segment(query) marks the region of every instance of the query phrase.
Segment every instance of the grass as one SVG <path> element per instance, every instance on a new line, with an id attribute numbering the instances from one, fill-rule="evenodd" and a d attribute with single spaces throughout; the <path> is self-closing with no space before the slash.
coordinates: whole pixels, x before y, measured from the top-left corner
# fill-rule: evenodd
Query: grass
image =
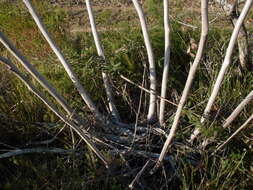
<path id="1" fill-rule="evenodd" d="M 136 23 L 136 16 L 130 8 L 121 15 L 112 9 L 108 9 L 97 14 L 97 18 L 100 28 L 110 23 L 108 18 L 116 17 L 118 22 L 112 23 L 113 27 L 119 27 L 121 30 L 106 30 L 101 33 L 102 42 L 106 51 L 108 65 L 104 67 L 100 66 L 91 34 L 83 32 L 72 37 L 67 29 L 71 15 L 63 9 L 58 7 L 54 8 L 44 1 L 33 1 L 40 12 L 43 21 L 86 88 L 101 111 L 104 111 L 105 94 L 101 78 L 101 70 L 105 70 L 111 74 L 115 86 L 116 100 L 121 114 L 125 116 L 124 121 L 135 122 L 135 110 L 137 109 L 139 90 L 119 79 L 119 73 L 138 83 L 142 81 L 143 67 L 147 62 L 146 52 L 144 47 L 140 28 L 136 25 L 126 26 L 130 22 L 125 19 L 127 15 L 131 14 L 130 21 Z M 36 154 L 20 156 L 0 160 L 0 172 L 6 174 L 0 176 L 0 188 L 5 189 L 114 189 L 126 189 L 132 177 L 123 177 L 125 170 L 121 159 L 108 156 L 115 165 L 111 173 L 105 169 L 94 155 L 83 143 L 79 143 L 79 138 L 74 135 L 74 146 L 79 154 L 68 155 Z M 161 187 L 166 183 L 175 189 L 253 189 L 252 141 L 253 131 L 249 128 L 238 135 L 226 148 L 224 152 L 211 156 L 209 152 L 200 154 L 186 149 L 173 147 L 172 153 L 178 161 L 178 176 L 167 176 L 165 182 L 163 171 L 148 179 Z M 54 114 L 38 99 L 28 91 L 25 86 L 0 64 L 0 132 L 5 135 L 0 138 L 0 145 L 1 149 L 11 148 L 2 143 L 21 148 L 45 146 L 26 143 L 31 142 L 38 142 L 57 137 L 48 147 L 59 147 L 67 149 L 73 149 L 73 140 L 70 129 L 65 128 L 61 130 L 64 126 Z M 10 38 L 32 63 L 63 95 L 75 110 L 86 118 L 90 126 L 94 125 L 91 114 L 84 105 L 63 69 L 39 32 L 23 5 L 19 2 L 15 4 L 9 3 L 0 3 L 0 28 Z M 211 25 L 207 50 L 204 59 L 200 66 L 193 86 L 185 108 L 180 127 L 176 140 L 183 143 L 194 126 L 200 126 L 200 118 L 223 60 L 226 49 L 231 32 L 231 28 L 226 20 Z M 200 30 L 182 26 L 176 20 L 187 21 L 188 17 L 198 18 L 196 5 L 191 5 L 196 8 L 185 12 L 184 1 L 177 1 L 171 11 L 174 16 L 177 12 L 177 20 L 171 19 L 172 31 L 171 35 L 172 45 L 171 62 L 168 85 L 168 99 L 177 103 L 184 86 L 192 57 L 186 53 L 191 38 L 198 42 Z M 237 73 L 238 56 L 235 52 L 233 59 L 233 64 L 229 69 L 212 112 L 211 127 L 203 130 L 203 135 L 210 136 L 219 131 L 218 135 L 214 143 L 210 145 L 209 150 L 214 149 L 217 142 L 221 142 L 230 135 L 229 131 L 220 128 L 223 121 L 246 95 L 252 90 L 253 77 L 251 72 L 246 73 L 242 76 Z M 150 27 L 151 38 L 156 60 L 159 82 L 161 78 L 163 60 L 163 38 L 161 10 L 161 3 L 155 0 L 148 0 L 144 5 Z M 240 116 L 232 125 L 231 130 L 236 130 L 249 116 L 252 111 L 252 104 L 243 110 Z M 131 167 L 142 167 L 145 160 L 130 157 L 129 162 Z M 167 125 L 169 129 L 173 120 L 174 106 L 168 105 Z M 56 126 L 38 125 L 34 122 L 49 123 L 56 123 Z M 0 46 L 1 55 L 12 57 Z M 190 23 L 199 27 L 199 23 L 194 19 Z M 189 159 L 196 158 L 194 166 Z M 248 19 L 253 19 L 251 13 Z M 249 28 L 249 34 L 253 29 Z M 220 29 L 221 23 L 224 27 Z"/>

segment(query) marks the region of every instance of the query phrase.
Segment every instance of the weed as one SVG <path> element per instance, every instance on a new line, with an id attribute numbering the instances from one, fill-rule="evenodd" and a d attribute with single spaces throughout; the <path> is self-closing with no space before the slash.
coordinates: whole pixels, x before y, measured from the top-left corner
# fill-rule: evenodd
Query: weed
<path id="1" fill-rule="evenodd" d="M 72 149 L 74 144 L 78 154 L 62 155 L 38 155 L 34 154 L 1 160 L 0 165 L 0 172 L 6 174 L 0 176 L 0 188 L 5 189 L 123 189 L 129 181 L 129 177 L 123 177 L 123 161 L 117 158 L 111 162 L 115 163 L 112 174 L 104 170 L 92 152 L 79 142 L 79 137 L 70 135 L 71 133 L 41 101 L 29 92 L 22 83 L 0 64 L 0 132 L 5 135 L 0 141 L 13 147 L 25 148 L 29 147 L 28 142 L 40 142 L 53 137 L 57 138 L 49 147 L 53 145 L 67 149 Z M 68 26 L 71 19 L 67 11 L 58 7 L 52 8 L 47 1 L 33 1 L 49 31 L 87 90 L 102 112 L 106 98 L 101 77 L 102 70 L 110 74 L 116 91 L 116 100 L 120 113 L 124 116 L 123 120 L 129 122 L 135 122 L 135 118 L 140 90 L 119 79 L 119 73 L 140 84 L 144 69 L 147 63 L 147 57 L 140 29 L 135 20 L 137 15 L 130 9 L 120 13 L 112 9 L 98 11 L 97 21 L 102 29 L 101 37 L 107 58 L 105 67 L 101 63 L 101 59 L 96 55 L 96 51 L 91 34 L 87 33 L 69 36 Z M 175 188 L 188 189 L 251 189 L 253 185 L 252 166 L 252 132 L 250 128 L 229 144 L 226 152 L 212 156 L 207 152 L 196 152 L 192 153 L 182 148 L 172 152 L 178 160 L 178 172 L 179 178 L 173 177 L 166 181 L 162 179 L 151 179 L 163 185 L 167 183 Z M 51 50 L 44 40 L 21 2 L 15 3 L 0 3 L 0 27 L 25 55 L 28 59 L 61 93 L 75 110 L 87 119 L 88 128 L 94 124 L 91 114 L 84 105 L 76 90 Z M 199 69 L 180 122 L 180 132 L 176 137 L 176 142 L 184 142 L 193 127 L 200 127 L 200 118 L 221 65 L 231 31 L 225 24 L 221 31 L 218 24 L 213 24 L 209 35 L 207 51 Z M 177 103 L 183 89 L 189 69 L 193 58 L 187 52 L 191 39 L 198 41 L 199 35 L 199 28 L 195 29 L 181 25 L 178 20 L 186 21 L 199 27 L 199 23 L 186 20 L 190 17 L 197 18 L 196 10 L 184 11 L 183 0 L 170 3 L 176 7 L 171 11 L 178 13 L 177 19 L 171 19 L 171 62 L 168 85 L 168 99 Z M 253 78 L 251 73 L 245 73 L 242 78 L 237 72 L 237 65 L 238 59 L 235 53 L 232 65 L 228 71 L 218 98 L 211 113 L 210 128 L 203 129 L 203 136 L 212 136 L 218 132 L 216 143 L 229 136 L 228 131 L 222 130 L 220 126 L 224 120 L 252 88 Z M 153 0 L 147 0 L 144 5 L 150 26 L 149 30 L 155 55 L 159 82 L 162 76 L 164 34 L 162 28 L 161 1 Z M 252 112 L 252 108 L 248 105 L 233 124 L 231 130 L 236 129 Z M 170 105 L 167 109 L 167 128 L 171 126 L 173 119 L 174 106 Z M 51 128 L 37 123 L 54 123 L 59 124 Z M 134 167 L 144 160 L 129 160 Z M 0 46 L 1 55 L 11 56 Z M 142 105 L 140 117 L 144 117 L 145 105 Z M 108 26 L 104 32 L 102 28 L 107 25 L 118 30 L 111 30 Z M 32 81 L 38 88 L 42 89 L 37 82 Z M 115 23 L 111 23 L 111 18 L 117 18 Z M 0 144 L 1 149 L 6 149 L 6 145 Z M 211 143 L 210 150 L 215 148 Z M 165 139 L 159 139 L 159 143 Z"/>

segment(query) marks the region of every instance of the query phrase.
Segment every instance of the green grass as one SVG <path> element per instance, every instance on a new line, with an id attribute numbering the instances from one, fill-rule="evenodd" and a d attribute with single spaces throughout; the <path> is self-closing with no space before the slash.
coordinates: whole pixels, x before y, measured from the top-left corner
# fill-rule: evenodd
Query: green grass
<path id="1" fill-rule="evenodd" d="M 44 1 L 36 1 L 36 8 L 39 10 L 45 24 L 83 84 L 101 111 L 104 111 L 105 94 L 101 77 L 102 69 L 110 74 L 115 87 L 116 100 L 121 114 L 125 116 L 124 121 L 135 122 L 135 114 L 133 109 L 137 109 L 139 90 L 119 79 L 119 73 L 140 84 L 143 72 L 143 66 L 148 62 L 140 28 L 137 24 L 132 27 L 127 26 L 128 22 L 122 18 L 132 11 L 126 12 L 121 16 L 110 9 L 98 13 L 97 20 L 101 25 L 110 23 L 108 18 L 116 17 L 120 20 L 112 25 L 121 28 L 117 31 L 108 30 L 100 34 L 106 54 L 108 65 L 102 67 L 99 62 L 91 34 L 85 33 L 74 36 L 69 36 L 69 32 L 66 30 L 70 16 L 62 8 L 53 8 Z M 125 189 L 132 178 L 122 177 L 122 173 L 114 175 L 105 170 L 95 155 L 81 143 L 76 148 L 81 151 L 80 155 L 52 155 L 48 154 L 19 156 L 0 160 L 0 173 L 6 173 L 0 176 L 0 188 L 5 189 L 82 189 Z M 30 147 L 25 143 L 42 141 L 51 138 L 57 134 L 58 139 L 48 146 L 72 149 L 72 143 L 71 132 L 66 128 L 58 134 L 63 125 L 59 120 L 42 102 L 26 89 L 24 85 L 0 64 L 0 113 L 10 118 L 0 121 L 0 132 L 5 136 L 0 138 L 0 142 L 23 148 Z M 179 173 L 180 179 L 172 177 L 169 184 L 176 188 L 185 189 L 249 189 L 253 188 L 252 141 L 253 131 L 249 128 L 238 135 L 227 147 L 225 152 L 212 156 L 207 152 L 201 155 L 200 162 L 196 165 L 191 165 L 188 158 L 191 151 L 174 149 L 172 153 L 178 160 Z M 93 127 L 92 117 L 64 70 L 37 29 L 30 16 L 21 3 L 14 4 L 0 3 L 0 28 L 15 44 L 28 59 L 62 94 L 76 111 L 86 118 Z M 225 25 L 222 30 L 214 25 L 210 30 L 207 48 L 204 58 L 199 67 L 191 92 L 184 110 L 178 134 L 176 140 L 184 142 L 189 135 L 194 126 L 200 126 L 200 118 L 223 60 L 229 38 L 231 34 L 230 26 Z M 252 89 L 253 78 L 250 72 L 240 76 L 237 71 L 238 56 L 235 52 L 233 59 L 212 112 L 211 128 L 203 129 L 203 135 L 211 136 L 218 131 L 219 133 L 214 144 L 210 144 L 209 150 L 215 149 L 215 143 L 223 141 L 230 135 L 229 131 L 221 129 L 222 122 Z M 200 30 L 184 27 L 174 20 L 171 20 L 171 39 L 172 43 L 171 62 L 168 84 L 168 99 L 175 102 L 182 92 L 190 65 L 193 60 L 186 52 L 191 37 L 198 42 Z M 150 34 L 155 55 L 158 75 L 158 80 L 161 81 L 163 61 L 163 42 L 162 17 L 156 13 L 161 13 L 161 4 L 156 0 L 148 0 L 144 6 L 150 25 Z M 249 116 L 253 111 L 251 103 L 243 111 L 240 116 L 231 126 L 231 131 L 236 130 Z M 184 20 L 188 16 L 198 17 L 195 12 L 183 12 L 183 1 L 177 1 L 172 13 L 180 13 L 177 18 Z M 119 157 L 112 161 L 115 165 L 113 172 L 124 171 L 122 161 Z M 35 127 L 33 122 L 59 123 L 58 127 Z M 162 172 L 153 177 L 151 181 L 156 183 L 163 176 Z M 18 65 L 16 61 L 0 46 L 1 55 L 8 56 Z M 173 116 L 167 114 L 167 127 L 169 128 L 173 120 Z M 131 160 L 130 164 L 134 166 L 139 163 L 143 165 L 143 160 Z M 176 107 L 168 105 L 167 109 L 168 113 L 175 112 Z M 199 26 L 199 21 L 191 24 Z M 36 86 L 41 89 L 37 82 L 33 81 Z M 136 15 L 132 15 L 131 19 L 135 19 Z M 0 144 L 1 149 L 7 148 Z M 14 119 L 20 123 L 11 122 Z M 75 141 L 80 139 L 75 135 Z M 218 110 L 220 115 L 215 117 Z M 146 117 L 144 112 L 141 117 Z M 248 16 L 252 18 L 252 13 Z M 161 180 L 161 185 L 165 182 Z M 250 32 L 253 28 L 249 28 Z"/>

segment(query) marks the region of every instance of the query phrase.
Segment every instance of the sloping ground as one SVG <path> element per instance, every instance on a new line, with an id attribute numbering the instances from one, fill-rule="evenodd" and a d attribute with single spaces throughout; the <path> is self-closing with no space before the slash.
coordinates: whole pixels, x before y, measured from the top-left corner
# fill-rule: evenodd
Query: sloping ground
<path id="1" fill-rule="evenodd" d="M 110 0 L 106 1 L 102 0 L 93 0 L 92 2 L 98 28 L 98 30 L 102 31 L 115 30 L 120 30 L 122 27 L 122 25 L 134 27 L 138 26 L 139 24 L 137 15 L 131 0 Z M 70 33 L 75 34 L 81 32 L 90 32 L 90 28 L 89 23 L 87 12 L 84 0 L 64 1 L 51 0 L 52 5 L 63 8 L 69 16 L 69 29 Z M 171 21 L 179 22 L 183 27 L 191 27 L 196 29 L 200 24 L 200 2 L 177 0 L 179 1 L 170 2 L 170 16 Z M 209 12 L 210 28 L 214 27 L 218 27 L 232 28 L 230 21 L 226 16 L 224 12 L 221 7 L 212 1 L 209 1 Z M 155 1 L 147 0 L 138 0 L 142 3 L 145 10 L 150 9 L 153 5 L 154 9 L 156 5 Z M 250 16 L 246 22 L 248 24 L 253 20 Z M 152 19 L 148 19 L 149 24 L 153 24 Z M 145 14 L 149 14 L 147 10 Z M 162 17 L 163 12 L 161 12 Z"/>
<path id="2" fill-rule="evenodd" d="M 121 0 L 117 1 L 115 0 L 107 1 L 97 0 L 92 2 L 93 6 L 93 10 L 96 16 L 96 20 L 99 31 L 118 30 L 122 28 L 119 24 L 124 24 L 132 26 L 137 24 L 137 16 L 135 12 L 134 8 L 131 3 L 131 0 Z M 82 32 L 89 32 L 91 31 L 87 12 L 85 2 L 76 0 L 77 1 L 56 1 L 51 3 L 55 6 L 60 7 L 65 10 L 68 16 L 69 20 L 69 29 L 70 33 L 74 34 Z"/>
<path id="3" fill-rule="evenodd" d="M 120 24 L 127 24 L 131 25 L 138 22 L 136 19 L 137 17 L 131 0 L 92 0 L 93 10 L 96 16 L 96 20 L 99 32 L 100 31 L 117 30 L 121 28 L 120 26 L 114 26 Z M 66 11 L 68 18 L 68 28 L 71 34 L 75 34 L 81 32 L 91 32 L 90 28 L 88 16 L 84 0 L 46 0 L 54 7 Z M 0 3 L 17 3 L 17 0 L 0 0 Z M 145 0 L 140 0 L 141 4 Z"/>
<path id="4" fill-rule="evenodd" d="M 92 0 L 93 5 L 98 6 L 109 6 L 113 5 L 120 6 L 125 5 L 123 6 L 131 4 L 131 0 L 105 0 L 107 1 L 103 0 Z M 86 4 L 84 0 L 50 0 L 51 3 L 62 6 L 77 5 L 81 6 Z"/>
<path id="5" fill-rule="evenodd" d="M 97 26 L 99 31 L 120 30 L 126 26 L 135 27 L 139 26 L 138 18 L 135 10 L 131 0 L 92 0 L 93 9 L 95 14 Z M 52 6 L 52 10 L 56 8 L 65 11 L 68 18 L 67 21 L 67 28 L 71 34 L 74 34 L 84 32 L 90 32 L 90 26 L 87 12 L 85 4 L 85 0 L 47 0 Z M 177 0 L 179 1 L 170 1 L 170 17 L 171 21 L 177 22 L 181 24 L 183 29 L 185 27 L 195 29 L 200 26 L 200 2 Z M 230 21 L 226 16 L 222 8 L 212 1 L 209 1 L 209 12 L 210 28 L 215 27 L 232 28 Z M 148 0 L 138 0 L 143 4 L 147 15 L 150 12 L 146 10 L 151 9 L 157 5 L 156 1 Z M 17 0 L 0 0 L 0 2 L 4 2 L 8 3 L 12 2 L 17 2 Z M 253 16 L 249 17 L 246 22 L 247 25 L 252 21 L 252 17 Z M 152 18 L 148 19 L 149 24 L 153 24 Z M 162 16 L 162 10 L 160 16 Z"/>
<path id="6" fill-rule="evenodd" d="M 126 24 L 135 26 L 135 23 L 137 26 L 137 19 L 138 21 L 136 14 L 134 12 L 133 6 L 126 3 L 126 1 L 125 1 L 120 4 L 117 3 L 120 1 L 109 1 L 103 0 L 105 1 L 95 1 L 94 5 L 94 9 L 96 13 L 96 17 L 98 25 L 98 29 L 101 31 L 115 30 L 113 29 L 119 30 L 122 24 Z M 52 2 L 53 5 L 57 8 L 65 10 L 67 14 L 67 18 L 66 20 L 71 23 L 69 23 L 69 27 L 70 31 L 74 34 L 80 32 L 90 32 L 88 19 L 87 17 L 87 13 L 85 9 L 85 5 L 83 0 L 79 2 L 77 1 L 68 1 L 69 3 L 66 3 L 67 1 L 57 2 Z M 31 176 L 32 181 L 36 186 L 40 186 L 40 184 L 35 184 L 39 182 L 38 181 L 37 176 L 42 176 L 43 180 L 41 180 L 43 183 L 43 187 L 42 184 L 40 188 L 45 187 L 45 185 L 51 184 L 55 184 L 59 181 L 61 181 L 60 174 L 58 177 L 58 173 L 62 174 L 63 172 L 65 175 L 68 170 L 71 172 L 73 171 L 68 169 L 64 170 L 59 170 L 60 167 L 52 164 L 53 163 L 53 159 L 48 157 L 44 158 L 47 161 L 42 162 L 43 156 L 38 155 L 40 161 L 34 162 L 40 166 L 35 165 L 40 169 L 34 170 L 37 172 L 36 177 L 33 177 L 30 173 L 26 174 L 27 176 Z M 212 162 L 212 159 L 208 164 L 215 168 L 210 172 L 214 173 L 215 177 L 214 177 L 216 185 L 217 183 L 218 185 L 216 178 L 217 175 L 218 180 L 223 180 L 225 178 L 230 179 L 231 177 L 231 183 L 235 184 L 238 182 L 233 180 L 237 177 L 232 175 L 234 174 L 232 173 L 240 172 L 242 172 L 238 174 L 238 181 L 241 181 L 239 180 L 247 177 L 241 176 L 239 175 L 242 173 L 246 173 L 248 169 L 245 169 L 245 165 L 249 165 L 244 162 L 242 162 L 243 157 L 245 156 L 238 155 L 238 161 L 233 157 L 228 157 L 220 158 L 219 156 L 217 160 L 221 160 L 222 164 L 224 161 L 224 163 L 228 160 L 231 165 L 234 166 L 236 165 L 238 169 L 232 169 L 230 173 L 229 170 L 227 175 L 222 169 L 220 175 L 216 170 L 220 171 L 219 168 L 228 168 L 225 164 L 220 166 L 224 166 L 225 167 L 220 167 L 219 162 Z M 185 5 L 183 6 L 188 6 L 188 9 L 184 11 L 180 11 L 184 8 L 182 7 L 178 6 L 183 4 L 181 0 L 177 0 L 179 1 L 173 3 L 172 6 L 172 10 L 171 15 L 173 15 L 174 21 L 176 20 L 181 22 L 181 21 L 185 23 L 186 24 L 190 24 L 195 26 L 199 26 L 199 20 L 196 18 L 199 18 L 199 4 L 195 4 L 189 1 L 186 2 L 190 4 Z M 182 148 L 179 147 L 179 152 L 183 153 L 184 152 L 189 159 L 187 161 L 195 158 L 192 163 L 196 163 L 193 167 L 190 162 L 188 169 L 189 168 L 193 168 L 194 172 L 191 173 L 194 175 L 198 175 L 200 172 L 200 176 L 204 171 L 208 171 L 209 167 L 206 167 L 205 163 L 205 159 L 200 159 L 198 155 L 199 154 L 195 154 L 191 155 L 192 152 L 187 153 L 183 145 Z M 73 180 L 74 182 L 78 180 L 77 179 L 81 178 L 80 182 L 86 181 L 84 182 L 89 181 L 86 176 L 88 176 L 88 174 L 82 174 L 84 173 L 84 171 L 80 172 L 79 177 L 72 174 L 74 173 L 67 173 L 66 177 L 68 178 L 62 181 L 72 182 L 72 180 L 71 176 L 76 179 Z M 133 159 L 131 158 L 132 161 L 130 166 L 132 167 L 131 172 L 132 172 L 136 167 L 138 170 L 142 168 L 137 168 L 143 165 L 141 161 L 142 157 L 140 156 L 139 155 L 138 159 Z M 98 178 L 103 178 L 107 174 L 103 173 L 100 172 L 105 170 L 101 166 L 101 171 L 99 171 L 94 175 L 94 171 L 90 171 L 93 172 L 92 176 L 94 176 L 95 180 L 94 179 L 95 182 L 99 181 Z M 16 175 L 18 179 L 22 179 L 23 176 L 25 172 L 23 171 L 21 167 L 24 162 L 25 161 L 21 162 L 22 161 L 22 159 L 17 167 L 18 174 L 21 173 L 20 175 Z M 73 168 L 75 167 L 81 170 L 83 169 L 80 163 L 83 162 L 82 158 L 77 158 L 75 163 L 73 162 Z M 29 99 L 33 104 L 34 109 L 36 109 L 36 114 L 37 112 L 39 116 L 43 115 L 39 112 L 40 109 L 43 110 L 42 108 L 34 106 L 34 103 Z M 211 19 L 215 18 L 216 17 L 215 12 L 215 7 L 210 7 L 212 16 Z M 44 140 L 48 137 L 43 134 L 40 135 L 43 138 L 39 138 L 33 139 L 37 141 L 36 142 L 40 140 Z M 63 183 L 64 189 L 80 189 L 80 187 L 78 188 L 74 188 L 71 184 L 71 188 L 69 188 L 64 184 Z M 144 144 L 144 143 L 140 145 L 145 145 L 144 148 L 148 149 L 153 148 L 148 144 Z M 68 161 L 64 162 L 63 161 L 61 162 L 65 164 L 63 166 L 67 165 L 72 162 L 71 162 L 68 157 Z M 48 56 L 45 51 L 40 46 L 39 50 L 45 54 L 44 56 Z M 72 87 L 71 89 L 73 92 L 73 96 L 67 95 L 68 99 L 72 99 L 74 96 L 74 91 Z M 185 171 L 184 176 L 189 177 L 187 176 L 192 176 L 190 172 L 186 172 Z M 0 120 L 6 122 L 4 123 L 9 123 L 9 122 L 8 118 L 4 120 L 3 120 L 0 115 Z M 157 145 L 159 149 L 160 144 L 156 144 L 155 143 L 156 147 L 154 147 L 155 152 L 159 152 L 157 150 Z M 164 171 L 171 173 L 169 168 L 165 166 Z M 59 78 L 57 78 L 57 82 L 63 79 L 62 75 L 59 75 Z M 28 171 L 34 171 L 31 168 L 31 163 L 27 164 L 29 166 Z M 220 17 L 218 14 L 216 20 L 218 24 L 220 21 Z M 31 39 L 31 31 L 27 32 L 27 36 Z M 156 175 L 158 180 L 162 179 L 162 175 Z M 172 65 L 173 66 L 181 62 L 177 60 L 177 62 L 173 62 Z M 53 72 L 53 63 L 50 67 L 50 72 Z M 119 168 L 114 169 L 116 170 L 125 172 L 126 171 Z M 46 174 L 40 173 L 41 171 L 44 172 L 44 170 L 49 171 Z M 195 124 L 195 120 L 193 116 L 191 123 Z M 189 179 L 190 183 L 199 183 L 194 181 L 190 179 Z M 94 161 L 92 161 L 90 165 L 94 165 L 97 163 Z M 114 162 L 113 161 L 113 166 L 114 164 L 116 168 L 118 163 Z M 147 182 L 151 183 L 151 182 L 150 178 L 147 178 Z M 163 41 L 161 40 L 157 42 L 162 45 Z M 62 85 L 64 83 L 61 83 L 61 85 L 67 88 L 67 84 Z M 69 141 L 66 140 L 66 144 L 71 144 L 69 139 Z M 18 187 L 20 188 L 11 188 L 14 189 L 28 189 L 26 188 L 22 188 Z M 182 73 L 183 73 L 180 69 L 180 76 L 182 79 Z M 40 44 L 42 42 L 38 40 L 36 44 Z M 118 189 L 120 188 L 114 187 L 109 188 L 112 189 Z M 29 49 L 35 49 L 34 47 L 29 44 L 31 48 Z M 6 132 L 4 128 L 5 136 L 12 136 L 10 135 L 6 135 Z M 15 35 L 22 36 L 19 32 Z M 189 27 L 182 24 L 182 28 L 185 27 Z M 60 161 L 56 164 L 61 166 Z M 211 183 L 206 182 L 208 187 Z M 177 41 L 178 43 L 182 43 L 184 41 Z M 38 118 L 35 119 L 41 121 L 43 118 L 42 119 Z M 155 187 L 155 184 L 158 188 L 160 186 L 153 183 Z M 218 189 L 216 188 L 211 188 L 212 186 L 208 188 L 211 189 Z M 62 189 L 60 188 L 49 188 L 52 189 Z M 232 98 L 232 92 L 231 90 L 230 95 Z M 25 108 L 29 108 L 29 106 L 24 106 Z M 47 163 L 48 161 L 48 165 L 43 164 L 46 162 Z M 9 180 L 13 183 L 14 183 L 14 180 Z M 93 186 L 93 189 L 102 189 L 100 188 L 94 188 Z M 176 5 L 178 4 L 175 3 L 180 2 L 181 4 Z M 125 60 L 129 60 L 128 56 Z M 188 163 L 186 162 L 182 163 L 184 164 L 184 165 Z M 219 179 L 219 175 L 223 176 Z M 169 175 L 168 179 L 172 179 Z M 21 41 L 22 44 L 24 44 L 24 41 Z M 16 107 L 11 108 L 16 110 Z M 32 109 L 31 113 L 35 112 Z M 183 162 L 184 157 L 181 157 Z M 26 139 L 22 141 L 23 142 L 27 141 L 26 140 Z M 132 152 L 136 155 L 138 153 Z M 134 175 L 137 173 L 133 171 Z M 10 178 L 9 175 L 4 174 Z M 51 178 L 52 175 L 56 177 Z M 213 178 L 209 176 L 208 176 L 207 178 Z M 171 74 L 171 79 L 173 79 L 172 75 Z M 162 15 L 162 12 L 158 13 Z M 206 94 L 202 95 L 206 97 Z M 87 166 L 88 169 L 91 166 Z M 205 180 L 207 179 L 201 178 L 201 179 Z M 201 99 L 200 96 L 197 98 Z M 225 19 L 223 21 L 227 22 Z M 37 57 L 42 58 L 42 57 L 37 56 Z M 189 115 L 189 120 L 191 119 Z M 49 181 L 48 178 L 52 180 Z M 92 159 L 91 160 L 96 160 L 94 159 L 90 158 Z M 196 188 L 191 188 L 194 189 L 198 189 Z M 216 22 L 212 23 L 216 24 Z M 206 84 L 205 82 L 205 86 L 207 86 Z M 176 97 L 179 95 L 175 95 Z M 189 112 L 190 114 L 193 112 Z M 19 130 L 20 132 L 20 128 L 19 126 Z M 14 130 L 12 131 L 16 131 L 16 129 Z M 30 138 L 29 136 L 29 140 L 30 142 Z M 178 157 L 180 158 L 180 154 Z M 13 160 L 14 164 L 15 160 Z M 167 180 L 166 176 L 165 175 L 166 180 Z M 176 183 L 177 185 L 178 187 L 178 183 Z M 48 69 L 49 67 L 45 68 Z M 68 136 L 69 134 L 65 135 Z M 83 187 L 86 189 L 88 188 Z M 75 62 L 77 62 L 76 59 Z M 170 70 L 173 71 L 173 69 Z M 17 101 L 16 98 L 15 101 Z M 61 139 L 63 139 L 62 136 Z M 32 1 L 35 2 L 37 1 Z M 55 30 L 50 30 L 53 31 Z M 73 55 L 72 58 L 74 57 Z M 17 106 L 18 108 L 18 103 Z M 45 181 L 44 178 L 46 179 Z M 0 182 L 1 184 L 1 179 Z M 111 181 L 113 180 L 108 180 Z M 198 188 L 201 189 L 203 188 Z"/>
<path id="7" fill-rule="evenodd" d="M 136 16 L 132 7 L 123 7 L 105 6 L 107 7 L 94 6 L 93 8 L 94 12 L 97 17 L 96 19 L 98 28 L 99 31 L 116 30 L 120 29 L 119 23 L 124 23 L 128 25 L 133 25 L 137 23 Z M 70 19 L 70 23 L 69 27 L 70 33 L 85 32 L 89 32 L 91 31 L 89 23 L 88 16 L 86 9 L 87 8 L 81 7 L 74 7 L 70 8 L 66 8 L 67 14 L 68 14 Z"/>

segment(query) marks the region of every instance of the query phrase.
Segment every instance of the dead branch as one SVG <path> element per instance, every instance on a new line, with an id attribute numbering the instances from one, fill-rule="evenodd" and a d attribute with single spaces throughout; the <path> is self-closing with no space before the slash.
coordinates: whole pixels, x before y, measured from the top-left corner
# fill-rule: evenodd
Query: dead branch
<path id="1" fill-rule="evenodd" d="M 148 160 L 141 170 L 140 170 L 134 179 L 130 184 L 129 187 L 130 189 L 134 189 L 135 184 L 138 183 L 139 183 L 139 181 L 141 177 L 145 171 L 148 166 L 150 165 L 151 161 L 152 160 Z"/>
<path id="2" fill-rule="evenodd" d="M 0 155 L 0 159 L 7 158 L 15 156 L 18 156 L 28 154 L 38 153 L 42 154 L 49 153 L 64 154 L 75 153 L 74 150 L 68 150 L 57 148 L 31 148 L 27 149 L 20 149 L 14 150 L 1 154 Z"/>
<path id="3" fill-rule="evenodd" d="M 225 142 L 218 146 L 218 148 L 214 151 L 216 152 L 222 148 L 232 140 L 232 138 L 233 138 L 244 129 L 248 126 L 253 119 L 253 114 L 252 114 L 243 125 L 242 125 L 228 138 Z"/>

